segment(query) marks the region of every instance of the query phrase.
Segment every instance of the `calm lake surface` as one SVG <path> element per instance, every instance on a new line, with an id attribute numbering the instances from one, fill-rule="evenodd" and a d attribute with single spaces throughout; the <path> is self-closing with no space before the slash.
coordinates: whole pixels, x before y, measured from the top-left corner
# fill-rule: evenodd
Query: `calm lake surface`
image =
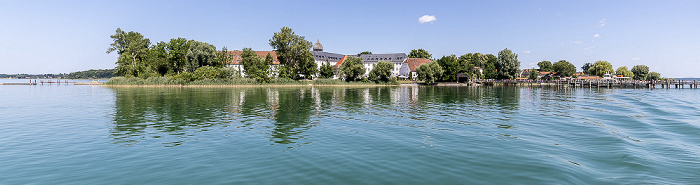
<path id="1" fill-rule="evenodd" d="M 700 90 L 691 89 L 617 89 L 497 87 L 328 87 L 184 88 L 118 88 L 64 85 L 0 86 L 0 184 L 636 184 L 643 183 L 666 184 L 700 184 Z"/>

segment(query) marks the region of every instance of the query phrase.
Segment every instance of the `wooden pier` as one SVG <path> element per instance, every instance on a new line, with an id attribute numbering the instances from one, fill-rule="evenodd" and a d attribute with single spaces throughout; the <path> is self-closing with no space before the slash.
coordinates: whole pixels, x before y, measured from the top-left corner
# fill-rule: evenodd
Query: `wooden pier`
<path id="1" fill-rule="evenodd" d="M 40 80 L 32 79 L 34 80 L 29 80 L 29 83 L 0 83 L 0 85 L 48 85 L 56 84 L 59 85 L 66 85 L 70 84 L 77 85 L 103 85 L 101 84 L 103 83 L 98 80 L 94 80 L 91 82 L 86 82 L 82 83 L 76 82 L 71 82 L 67 80 L 62 80 L 64 81 L 59 80 L 53 81 L 49 80 L 45 81 L 44 80 L 38 81 Z"/>

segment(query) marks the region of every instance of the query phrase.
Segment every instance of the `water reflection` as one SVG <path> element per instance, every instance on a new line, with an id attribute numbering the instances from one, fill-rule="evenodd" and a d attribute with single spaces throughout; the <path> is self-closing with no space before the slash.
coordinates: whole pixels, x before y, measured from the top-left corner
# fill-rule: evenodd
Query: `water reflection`
<path id="1" fill-rule="evenodd" d="M 461 129 L 454 125 L 495 125 L 499 128 L 508 129 L 514 124 L 509 115 L 517 113 L 519 106 L 520 88 L 496 87 L 425 87 L 409 86 L 407 87 L 298 87 L 276 88 L 266 87 L 244 88 L 111 88 L 116 92 L 115 112 L 113 116 L 114 125 L 110 134 L 116 144 L 128 146 L 140 143 L 154 143 L 166 146 L 176 146 L 214 134 L 231 135 L 237 138 L 241 134 L 267 134 L 270 144 L 292 147 L 311 143 L 308 130 L 323 124 L 321 120 L 346 120 L 369 123 L 373 122 L 417 128 L 431 128 L 449 130 Z M 431 124 L 423 125 L 426 121 Z M 431 135 L 424 135 L 425 139 Z"/>

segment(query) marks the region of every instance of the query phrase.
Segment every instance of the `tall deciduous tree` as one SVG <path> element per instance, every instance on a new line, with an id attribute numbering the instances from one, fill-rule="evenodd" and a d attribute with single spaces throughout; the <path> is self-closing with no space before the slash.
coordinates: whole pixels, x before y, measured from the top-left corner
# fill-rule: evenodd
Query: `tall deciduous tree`
<path id="1" fill-rule="evenodd" d="M 538 76 L 538 71 L 533 68 L 531 72 L 530 73 L 528 78 L 531 80 L 536 80 Z"/>
<path id="2" fill-rule="evenodd" d="M 348 57 L 341 65 L 341 73 L 345 78 L 346 81 L 353 81 L 357 80 L 359 76 L 365 73 L 365 69 L 361 58 L 357 57 L 348 56 Z"/>
<path id="3" fill-rule="evenodd" d="M 314 59 L 310 53 L 309 54 L 301 60 L 299 61 L 298 68 L 298 74 L 302 74 L 304 78 L 310 79 L 312 76 L 316 76 L 318 73 L 318 67 Z"/>
<path id="4" fill-rule="evenodd" d="M 647 77 L 649 73 L 649 67 L 644 65 L 635 65 L 631 70 L 634 74 L 634 79 L 637 80 L 647 80 Z"/>
<path id="5" fill-rule="evenodd" d="M 268 62 L 261 57 L 256 54 L 251 48 L 244 48 L 241 54 L 242 59 L 240 63 L 243 65 L 245 72 L 246 76 L 250 78 L 254 79 L 259 82 L 268 82 L 270 79 L 269 70 L 269 66 Z"/>
<path id="6" fill-rule="evenodd" d="M 369 76 L 369 80 L 376 82 L 388 82 L 390 79 L 391 75 L 391 71 L 393 68 L 393 64 L 390 62 L 383 61 L 379 61 L 371 71 L 370 70 Z"/>
<path id="7" fill-rule="evenodd" d="M 592 64 L 590 63 L 586 63 L 580 68 L 582 69 L 584 74 L 588 74 L 590 75 L 588 72 L 588 71 L 590 68 Z"/>
<path id="8" fill-rule="evenodd" d="M 496 79 L 498 76 L 496 65 L 497 58 L 496 56 L 492 54 L 488 54 L 487 56 L 486 54 L 487 59 L 487 63 L 485 65 L 484 69 L 484 73 L 485 79 Z"/>
<path id="9" fill-rule="evenodd" d="M 432 57 L 432 55 L 425 50 L 421 48 L 422 49 L 416 49 L 412 50 L 408 56 L 410 58 L 420 58 L 431 59 Z"/>
<path id="10" fill-rule="evenodd" d="M 226 47 L 224 47 L 219 51 L 217 53 L 216 58 L 216 62 L 218 65 L 225 66 L 229 64 L 233 58 L 234 57 L 230 54 L 229 53 Z"/>
<path id="11" fill-rule="evenodd" d="M 416 70 L 418 77 L 418 79 L 429 85 L 435 84 L 436 80 L 440 79 L 443 73 L 443 69 L 441 67 L 436 61 L 433 61 L 427 64 L 421 64 Z"/>
<path id="12" fill-rule="evenodd" d="M 119 28 L 117 28 L 116 33 L 110 36 L 113 40 L 113 42 L 108 49 L 106 53 L 110 53 L 116 51 L 119 55 L 118 61 L 116 62 L 117 66 L 117 74 L 125 76 L 138 76 L 139 72 L 143 71 L 146 67 L 144 66 L 143 61 L 148 51 L 150 44 L 150 40 L 146 38 L 142 35 L 140 33 L 131 31 L 127 33 L 123 31 Z"/>
<path id="13" fill-rule="evenodd" d="M 282 70 L 286 70 L 285 74 L 286 73 L 290 73 L 288 75 L 295 79 L 297 78 L 300 71 L 300 64 L 305 69 L 312 65 L 304 63 L 309 60 L 309 56 L 313 60 L 311 52 L 312 43 L 306 40 L 305 41 L 305 37 L 297 35 L 293 32 L 291 28 L 286 27 L 282 27 L 280 32 L 274 33 L 273 37 L 269 41 L 270 46 L 275 50 L 278 60 L 284 67 Z M 307 72 L 312 72 L 312 70 L 303 70 L 302 73 Z"/>
<path id="14" fill-rule="evenodd" d="M 498 71 L 498 78 L 501 79 L 512 79 L 516 78 L 519 70 L 520 64 L 520 63 L 517 58 L 519 56 L 510 50 L 506 48 L 507 49 L 501 50 L 498 54 L 498 58 L 495 66 Z"/>
<path id="15" fill-rule="evenodd" d="M 542 61 L 537 64 L 539 67 L 541 71 L 545 71 L 549 72 L 554 71 L 552 63 L 549 61 Z"/>
<path id="16" fill-rule="evenodd" d="M 167 45 L 169 68 L 173 71 L 171 72 L 177 73 L 184 72 L 187 64 L 187 58 L 186 56 L 189 49 L 189 45 L 187 43 L 187 39 L 183 38 L 176 38 L 178 39 L 173 38 Z"/>
<path id="17" fill-rule="evenodd" d="M 203 42 L 191 40 L 186 43 L 189 47 L 185 56 L 187 58 L 187 62 L 185 65 L 185 71 L 189 72 L 193 72 L 196 68 L 204 66 L 210 66 L 217 67 L 215 59 L 216 59 L 216 47 L 210 44 Z M 222 66 L 217 66 L 220 67 Z"/>
<path id="18" fill-rule="evenodd" d="M 598 61 L 594 63 L 593 63 L 588 70 L 588 74 L 592 75 L 601 76 L 601 77 L 605 74 L 610 74 L 614 73 L 612 65 L 609 62 L 605 61 Z"/>
<path id="19" fill-rule="evenodd" d="M 565 60 L 561 60 L 553 64 L 553 71 L 557 73 L 558 75 L 566 77 L 571 76 L 576 73 L 576 67 L 572 64 Z"/>
<path id="20" fill-rule="evenodd" d="M 368 51 L 364 51 L 359 54 L 359 55 L 372 54 L 372 52 Z"/>
<path id="21" fill-rule="evenodd" d="M 458 73 L 461 73 L 468 72 L 468 75 L 471 76 L 473 70 L 468 70 L 466 69 L 470 66 L 468 62 L 464 62 L 464 66 L 460 63 L 455 55 L 451 55 L 449 56 L 444 56 L 436 61 L 440 66 L 443 70 L 444 72 L 442 76 L 442 79 L 438 79 L 436 80 L 449 81 L 456 81 L 456 77 Z"/>
<path id="22" fill-rule="evenodd" d="M 622 75 L 624 77 L 634 77 L 634 73 L 628 70 L 628 68 L 626 66 L 622 66 L 615 70 L 615 74 L 618 75 Z"/>
<path id="23" fill-rule="evenodd" d="M 647 80 L 660 80 L 661 78 L 660 74 L 656 72 L 650 72 L 647 77 Z"/>
<path id="24" fill-rule="evenodd" d="M 327 60 L 325 63 L 324 62 L 320 68 L 320 77 L 323 78 L 332 78 L 334 74 L 334 73 L 333 69 L 331 65 Z"/>

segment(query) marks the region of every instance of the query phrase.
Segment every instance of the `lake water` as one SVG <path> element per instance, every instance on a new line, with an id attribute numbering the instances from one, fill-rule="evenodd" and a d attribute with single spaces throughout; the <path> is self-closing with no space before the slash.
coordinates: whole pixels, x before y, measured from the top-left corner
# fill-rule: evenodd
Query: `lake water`
<path id="1" fill-rule="evenodd" d="M 467 87 L 362 87 L 210 88 L 118 88 L 64 85 L 13 86 L 0 86 L 0 184 L 641 184 L 700 184 L 700 91 L 693 89 L 603 89 L 591 88 Z"/>

